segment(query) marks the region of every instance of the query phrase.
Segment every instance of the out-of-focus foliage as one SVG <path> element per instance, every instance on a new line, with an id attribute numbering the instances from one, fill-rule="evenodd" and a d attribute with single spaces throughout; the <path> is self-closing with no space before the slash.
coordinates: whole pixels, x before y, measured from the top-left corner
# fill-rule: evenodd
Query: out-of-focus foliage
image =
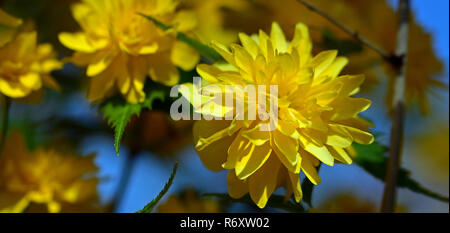
<path id="1" fill-rule="evenodd" d="M 99 179 L 95 176 L 98 169 L 94 162 L 94 155 L 86 156 L 81 156 L 68 151 L 61 152 L 50 149 L 38 149 L 32 152 L 28 151 L 20 133 L 13 131 L 7 140 L 0 158 L 0 212 L 20 212 L 27 211 L 38 212 L 42 211 L 47 212 L 94 212 L 99 211 L 98 207 L 97 186 Z"/>
<path id="2" fill-rule="evenodd" d="M 176 174 L 178 168 L 178 164 L 177 161 L 174 165 L 172 172 L 167 182 L 164 186 L 163 188 L 157 196 L 156 198 L 155 198 L 150 202 L 142 209 L 137 212 L 138 213 L 151 213 L 153 209 L 158 203 L 161 199 L 167 192 L 172 184 Z"/>
<path id="3" fill-rule="evenodd" d="M 287 199 L 283 196 L 274 194 L 272 194 L 266 203 L 266 207 L 273 208 L 281 209 L 293 213 L 305 213 L 305 208 L 301 203 L 297 203 L 294 198 Z M 213 193 L 207 193 L 202 196 L 210 198 L 215 198 L 226 206 L 232 203 L 240 203 L 248 205 L 251 208 L 255 208 L 254 202 L 248 193 L 240 198 L 231 198 L 229 194 Z M 260 211 L 262 209 L 257 209 Z"/>
<path id="4" fill-rule="evenodd" d="M 340 193 L 342 194 L 337 194 L 327 200 L 316 208 L 309 209 L 309 212 L 318 213 L 376 213 L 379 211 L 379 207 L 371 201 L 362 200 L 358 195 L 350 193 Z M 402 213 L 407 212 L 407 208 L 402 205 L 398 205 L 395 212 Z"/>
<path id="5" fill-rule="evenodd" d="M 177 195 L 172 195 L 168 197 L 166 201 L 158 206 L 157 211 L 159 213 L 217 213 L 222 212 L 222 207 L 218 201 L 213 199 L 205 198 L 201 198 L 195 191 L 190 189 L 185 189 L 181 194 Z"/>
<path id="6" fill-rule="evenodd" d="M 370 145 L 361 145 L 356 143 L 352 144 L 356 151 L 357 155 L 354 161 L 365 170 L 376 178 L 384 181 L 385 179 L 387 163 L 388 158 L 385 155 L 387 148 L 375 142 Z M 424 187 L 416 181 L 411 178 L 411 172 L 403 168 L 400 168 L 398 172 L 398 187 L 406 188 L 412 191 L 423 194 L 441 201 L 449 202 L 449 198 L 443 196 L 428 189 Z"/>
<path id="7" fill-rule="evenodd" d="M 105 118 L 115 131 L 115 136 L 114 145 L 117 155 L 119 155 L 120 144 L 123 134 L 128 123 L 131 119 L 131 117 L 135 115 L 139 116 L 139 115 L 143 109 L 152 109 L 152 105 L 153 101 L 157 99 L 164 100 L 164 92 L 158 90 L 154 90 L 149 94 L 147 95 L 142 103 L 130 103 L 125 101 L 119 97 L 113 97 L 113 99 L 106 101 L 101 105 L 100 110 L 103 114 Z"/>
<path id="8" fill-rule="evenodd" d="M 137 115 L 132 118 L 127 129 L 127 136 L 124 142 L 130 149 L 131 153 L 132 153 L 142 150 L 149 150 L 156 153 L 156 155 L 164 155 L 171 156 L 176 154 L 176 152 L 192 142 L 191 134 L 193 121 L 173 121 L 167 114 L 162 111 L 156 110 L 151 111 L 142 111 L 138 118 Z"/>

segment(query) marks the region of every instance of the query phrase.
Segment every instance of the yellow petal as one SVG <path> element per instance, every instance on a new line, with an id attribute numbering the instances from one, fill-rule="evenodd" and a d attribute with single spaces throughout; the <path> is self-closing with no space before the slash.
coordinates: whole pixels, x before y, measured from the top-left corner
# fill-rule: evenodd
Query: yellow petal
<path id="1" fill-rule="evenodd" d="M 278 122 L 277 129 L 283 134 L 297 140 L 299 139 L 300 135 L 297 130 L 297 125 L 294 123 L 286 121 L 280 120 L 278 120 Z"/>
<path id="2" fill-rule="evenodd" d="M 197 23 L 197 18 L 195 12 L 186 10 L 182 10 L 178 11 L 172 23 L 177 30 L 178 31 L 187 31 L 192 30 L 196 27 Z"/>
<path id="3" fill-rule="evenodd" d="M 205 64 L 199 64 L 196 69 L 200 76 L 209 83 L 215 83 L 218 81 L 216 77 L 222 72 L 220 69 L 214 66 Z"/>
<path id="4" fill-rule="evenodd" d="M 42 83 L 40 75 L 37 73 L 29 73 L 25 75 L 19 77 L 19 79 L 21 83 L 24 87 L 29 88 L 33 90 L 37 90 L 38 89 L 42 86 Z"/>
<path id="5" fill-rule="evenodd" d="M 241 157 L 249 153 L 251 149 L 251 142 L 246 139 L 240 134 L 238 134 L 234 139 L 229 147 L 227 151 L 228 156 L 226 162 L 222 164 L 222 167 L 226 169 L 233 169 L 235 168 L 238 161 Z"/>
<path id="6" fill-rule="evenodd" d="M 216 41 L 212 41 L 211 44 L 211 45 L 226 61 L 230 64 L 234 66 L 236 66 L 236 63 L 235 63 L 233 54 L 229 51 L 227 47 L 223 45 Z"/>
<path id="7" fill-rule="evenodd" d="M 144 46 L 141 49 L 140 47 L 139 54 L 141 55 L 145 55 L 152 54 L 158 51 L 159 47 L 158 43 L 154 42 L 155 43 L 152 43 L 148 45 Z"/>
<path id="8" fill-rule="evenodd" d="M 1 9 L 0 10 L 0 25 L 2 25 L 10 27 L 17 27 L 21 25 L 22 24 L 22 20 L 18 18 L 14 17 L 10 15 L 6 12 Z"/>
<path id="9" fill-rule="evenodd" d="M 239 37 L 241 42 L 243 46 L 252 57 L 254 60 L 258 54 L 259 50 L 259 48 L 256 42 L 250 37 L 244 33 L 239 33 Z"/>
<path id="10" fill-rule="evenodd" d="M 347 126 L 344 126 L 352 136 L 355 142 L 362 144 L 371 144 L 374 140 L 374 139 L 373 135 L 368 132 L 363 131 L 359 129 Z"/>
<path id="11" fill-rule="evenodd" d="M 278 51 L 278 52 L 282 53 L 286 52 L 287 48 L 287 44 L 285 36 L 281 28 L 278 23 L 274 22 L 273 21 L 272 26 L 270 36 L 274 46 Z"/>
<path id="12" fill-rule="evenodd" d="M 31 89 L 27 88 L 25 88 L 22 84 L 10 82 L 5 79 L 1 77 L 0 78 L 0 92 L 10 97 L 15 98 L 19 98 L 23 97 L 27 95 L 31 92 Z"/>
<path id="13" fill-rule="evenodd" d="M 250 197 L 256 204 L 259 208 L 264 208 L 268 200 L 273 192 L 276 188 L 278 179 L 276 173 L 277 175 L 280 168 L 280 164 L 275 156 L 271 156 L 261 168 L 251 176 L 248 178 L 249 188 Z"/>
<path id="14" fill-rule="evenodd" d="M 252 142 L 254 144 L 258 146 L 262 145 L 268 141 L 269 141 L 270 137 L 270 133 L 267 131 L 261 131 L 260 127 L 260 123 L 253 128 L 248 130 L 242 131 L 242 136 L 246 138 Z"/>
<path id="15" fill-rule="evenodd" d="M 314 57 L 309 65 L 314 68 L 314 78 L 318 77 L 332 64 L 335 59 L 337 55 L 337 51 L 335 50 L 328 50 L 330 51 L 325 51 L 320 53 Z"/>
<path id="16" fill-rule="evenodd" d="M 298 149 L 299 145 L 298 141 L 287 136 L 281 133 L 277 130 L 273 130 L 272 133 L 273 141 L 278 150 L 282 153 L 283 156 L 285 156 L 291 165 L 295 165 L 297 163 L 298 159 Z"/>
<path id="17" fill-rule="evenodd" d="M 336 159 L 340 162 L 347 164 L 352 164 L 352 159 L 344 149 L 339 147 L 334 147 L 334 146 L 332 147 L 328 147 L 328 148 L 330 152 L 333 156 Z"/>
<path id="18" fill-rule="evenodd" d="M 334 165 L 334 161 L 333 157 L 328 150 L 326 146 L 319 147 L 308 141 L 302 137 L 301 136 L 300 140 L 302 143 L 305 150 L 310 153 L 324 163 L 330 166 L 332 166 Z"/>
<path id="19" fill-rule="evenodd" d="M 301 200 L 303 196 L 300 183 L 299 174 L 288 172 L 289 178 L 291 183 L 292 189 L 294 193 L 294 197 L 297 203 L 299 203 Z"/>
<path id="20" fill-rule="evenodd" d="M 243 197 L 247 192 L 248 194 L 248 184 L 244 181 L 237 178 L 234 171 L 232 170 L 228 172 L 227 179 L 227 185 L 229 194 L 232 198 L 236 198 L 237 199 Z"/>
<path id="21" fill-rule="evenodd" d="M 345 75 L 347 76 L 342 76 L 338 78 L 338 79 L 342 80 L 343 84 L 344 84 L 342 90 L 341 88 L 341 93 L 344 95 L 350 96 L 357 93 L 359 91 L 359 87 L 361 86 L 365 79 L 365 76 L 363 75 Z"/>
<path id="22" fill-rule="evenodd" d="M 92 53 L 100 49 L 104 48 L 108 45 L 108 41 L 106 40 L 102 40 L 88 41 L 86 34 L 82 33 L 69 33 L 63 32 L 58 35 L 58 37 L 61 43 L 67 47 L 73 50 L 74 50 L 87 53 Z"/>
<path id="23" fill-rule="evenodd" d="M 345 57 L 337 57 L 333 62 L 322 74 L 324 76 L 328 76 L 334 78 L 336 78 L 342 70 L 348 63 L 348 59 Z"/>
<path id="24" fill-rule="evenodd" d="M 107 69 L 114 59 L 115 58 L 111 55 L 109 56 L 107 56 L 104 58 L 95 63 L 88 65 L 87 72 L 86 74 L 91 77 L 95 76 L 101 73 L 105 70 Z"/>
<path id="25" fill-rule="evenodd" d="M 200 60 L 200 56 L 198 52 L 194 49 L 185 43 L 180 41 L 176 41 L 173 46 L 172 48 L 171 55 L 171 61 L 177 66 L 186 71 L 192 70 L 199 61 Z"/>
<path id="26" fill-rule="evenodd" d="M 307 177 L 312 183 L 316 185 L 320 183 L 321 182 L 321 178 L 319 176 L 317 172 L 317 170 L 314 166 L 313 163 L 309 157 L 309 156 L 304 155 L 304 157 L 302 157 L 302 163 L 301 167 L 303 171 Z"/>
<path id="27" fill-rule="evenodd" d="M 234 52 L 234 59 L 237 66 L 238 67 L 242 70 L 248 74 L 252 74 L 253 70 L 252 71 L 253 65 L 253 60 L 250 54 L 243 48 L 240 46 L 236 45 L 232 47 L 232 48 Z"/>
<path id="28" fill-rule="evenodd" d="M 114 78 L 113 78 L 108 75 L 103 74 L 91 78 L 90 86 L 89 86 L 87 99 L 94 101 L 99 100 L 105 98 L 108 92 L 113 88 L 114 82 Z"/>
<path id="29" fill-rule="evenodd" d="M 236 175 L 241 180 L 245 179 L 253 174 L 265 163 L 271 154 L 272 150 L 269 145 L 269 142 L 261 146 L 258 146 L 251 144 L 249 153 L 240 157 L 240 158 L 237 162 L 235 167 Z"/>
<path id="30" fill-rule="evenodd" d="M 151 64 L 152 66 L 150 70 L 150 76 L 153 80 L 168 86 L 172 86 L 178 83 L 179 79 L 179 73 L 176 67 L 177 66 L 172 65 L 170 60 L 166 58 L 165 57 L 164 55 L 160 56 L 156 55 L 151 60 Z"/>
<path id="31" fill-rule="evenodd" d="M 326 144 L 329 145 L 338 147 L 343 148 L 347 147 L 351 145 L 353 141 L 353 137 L 351 135 L 344 127 L 337 124 L 328 124 L 329 132 L 328 130 Z"/>
<path id="32" fill-rule="evenodd" d="M 0 194 L 0 213 L 20 213 L 24 211 L 30 203 L 30 199 L 26 198 L 24 194 L 16 193 L 10 193 L 3 191 Z"/>
<path id="33" fill-rule="evenodd" d="M 227 136 L 210 144 L 211 145 L 202 149 L 204 150 L 197 151 L 204 166 L 213 171 L 218 171 L 223 169 L 222 164 L 227 160 L 228 148 L 233 141 L 234 137 Z M 207 138 L 221 130 L 226 129 L 229 125 L 230 121 L 225 121 L 213 120 L 211 121 L 201 120 L 194 123 L 193 130 L 194 143 L 196 143 L 202 138 Z"/>
<path id="34" fill-rule="evenodd" d="M 370 100 L 363 98 L 359 98 L 344 97 L 336 99 L 331 106 L 336 110 L 331 118 L 331 119 L 335 121 L 343 120 L 355 117 L 358 113 L 362 112 L 368 109 L 371 104 Z"/>

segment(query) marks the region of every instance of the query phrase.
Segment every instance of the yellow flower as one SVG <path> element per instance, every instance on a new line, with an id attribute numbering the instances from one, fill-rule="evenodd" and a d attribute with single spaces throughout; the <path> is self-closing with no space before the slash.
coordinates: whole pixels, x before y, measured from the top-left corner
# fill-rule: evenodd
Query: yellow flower
<path id="1" fill-rule="evenodd" d="M 433 124 L 428 127 L 426 131 L 411 135 L 411 138 L 407 139 L 411 144 L 411 147 L 406 150 L 404 154 L 411 154 L 412 163 L 415 167 L 417 176 L 423 179 L 428 184 L 432 184 L 448 192 L 449 182 L 449 128 L 448 121 L 443 122 L 439 120 L 433 119 Z M 445 109 L 445 106 L 441 107 Z"/>
<path id="2" fill-rule="evenodd" d="M 33 152 L 28 152 L 25 147 L 22 137 L 18 132 L 13 132 L 7 139 L 2 153 L 0 156 L 0 212 L 22 212 L 27 209 L 30 205 L 35 204 L 46 205 L 49 212 L 61 212 L 73 210 L 86 211 L 91 209 L 78 209 L 77 207 L 83 206 L 93 208 L 97 201 L 97 193 L 96 188 L 98 183 L 98 179 L 92 176 L 98 170 L 93 160 L 95 156 L 90 156 L 84 157 L 73 154 L 61 154 L 52 150 L 39 149 Z"/>
<path id="3" fill-rule="evenodd" d="M 195 12 L 197 19 L 197 26 L 193 31 L 198 38 L 203 42 L 208 43 L 213 40 L 215 40 L 223 44 L 229 44 L 236 41 L 238 38 L 238 31 L 229 27 L 226 23 L 227 12 L 231 11 L 233 12 L 245 9 L 250 5 L 248 1 L 244 0 L 235 0 L 231 1 L 223 0 L 210 0 L 206 1 L 202 0 L 181 0 L 182 6 Z"/>
<path id="4" fill-rule="evenodd" d="M 335 160 L 349 165 L 352 161 L 345 149 L 351 146 L 352 142 L 367 144 L 373 142 L 373 137 L 368 131 L 370 124 L 356 115 L 365 110 L 372 104 L 368 99 L 350 97 L 357 92 L 364 79 L 363 75 L 352 75 L 337 76 L 347 63 L 347 58 L 337 56 L 337 51 L 324 51 L 313 57 L 311 53 L 312 45 L 307 27 L 300 23 L 296 25 L 294 38 L 288 43 L 278 23 L 273 23 L 270 36 L 263 32 L 251 37 L 243 33 L 239 34 L 242 46 L 233 43 L 231 52 L 224 46 L 213 42 L 213 47 L 230 63 L 227 69 L 209 65 L 198 65 L 197 70 L 206 83 L 216 85 L 223 96 L 227 95 L 225 85 L 237 86 L 278 85 L 278 121 L 277 128 L 272 131 L 261 131 L 259 127 L 267 121 L 245 119 L 238 120 L 235 109 L 223 113 L 233 113 L 234 120 L 201 120 L 196 122 L 193 129 L 196 148 L 204 165 L 214 171 L 229 169 L 228 178 L 228 189 L 231 197 L 239 198 L 249 192 L 252 199 L 261 209 L 265 206 L 268 199 L 275 189 L 282 186 L 286 187 L 286 198 L 290 197 L 293 191 L 297 203 L 302 197 L 299 176 L 301 169 L 313 184 L 319 184 L 320 180 L 316 168 L 320 162 L 330 166 L 334 165 Z M 203 114 L 215 114 L 207 112 L 211 103 L 217 103 L 216 99 L 202 96 L 209 100 L 202 107 L 192 103 L 196 109 L 200 108 Z M 268 101 L 272 93 L 265 93 L 266 99 L 261 102 Z M 226 109 L 230 106 L 220 106 Z"/>
<path id="5" fill-rule="evenodd" d="M 180 195 L 170 195 L 166 202 L 159 205 L 157 212 L 160 213 L 217 213 L 221 212 L 221 208 L 218 202 L 214 200 L 210 199 L 203 199 L 199 198 L 197 194 L 193 190 L 187 189 Z"/>
<path id="6" fill-rule="evenodd" d="M 49 44 L 37 44 L 37 33 L 33 31 L 31 32 L 20 32 L 8 43 L 2 47 L 0 47 L 0 92 L 3 94 L 12 98 L 20 98 L 28 96 L 34 91 L 40 90 L 43 85 L 50 87 L 54 89 L 60 88 L 50 75 L 51 71 L 58 69 L 62 67 L 62 63 L 58 61 L 51 45 Z"/>
<path id="7" fill-rule="evenodd" d="M 163 31 L 152 22 L 137 13 L 140 13 L 151 16 L 167 25 L 173 26 L 174 30 L 188 32 L 195 27 L 196 23 L 194 13 L 187 11 L 174 12 L 178 1 L 170 0 L 83 0 L 82 3 L 73 5 L 72 12 L 75 19 L 80 24 L 82 31 L 74 33 L 59 33 L 60 42 L 69 48 L 76 51 L 71 59 L 76 65 L 87 66 L 87 74 L 91 79 L 88 95 L 89 100 L 100 100 L 111 94 L 117 89 L 125 96 L 128 102 L 134 103 L 143 101 L 145 97 L 143 89 L 147 74 L 153 80 L 169 86 L 176 84 L 179 79 L 179 73 L 176 66 L 186 70 L 192 70 L 199 60 L 199 54 L 185 43 L 176 40 L 173 30 Z"/>
<path id="8" fill-rule="evenodd" d="M 269 28 L 271 21 L 278 21 L 288 36 L 293 34 L 292 25 L 299 21 L 303 22 L 311 28 L 311 36 L 321 47 L 327 43 L 320 43 L 323 39 L 323 30 L 328 29 L 339 39 L 354 40 L 348 34 L 317 13 L 310 10 L 297 0 L 255 0 L 253 6 L 236 17 L 230 17 L 225 24 L 234 26 L 243 30 L 252 32 L 258 28 Z M 312 4 L 356 31 L 375 44 L 388 52 L 395 51 L 397 27 L 397 15 L 394 9 L 385 0 L 375 1 L 366 1 L 344 0 L 339 1 L 319 0 L 313 0 Z M 436 90 L 444 90 L 449 87 L 445 83 L 447 78 L 441 74 L 444 67 L 433 49 L 433 38 L 417 21 L 413 11 L 411 13 L 410 32 L 409 41 L 405 97 L 407 104 L 418 104 L 421 113 L 425 114 L 429 113 L 429 94 Z M 354 53 L 348 55 L 351 64 L 345 70 L 352 73 L 364 72 L 367 78 L 361 91 L 368 90 L 381 80 L 379 63 L 387 75 L 388 81 L 388 87 L 386 91 L 386 105 L 389 110 L 392 106 L 393 87 L 395 76 L 393 68 L 376 53 L 369 49 L 363 47 L 363 51 Z M 254 15 L 253 18 L 248 19 L 248 15 Z M 240 23 L 245 20 L 245 24 Z"/>
<path id="9" fill-rule="evenodd" d="M 16 32 L 18 27 L 22 24 L 22 20 L 14 17 L 10 15 L 6 12 L 1 9 L 0 10 L 0 47 L 4 45 L 11 40 Z"/>

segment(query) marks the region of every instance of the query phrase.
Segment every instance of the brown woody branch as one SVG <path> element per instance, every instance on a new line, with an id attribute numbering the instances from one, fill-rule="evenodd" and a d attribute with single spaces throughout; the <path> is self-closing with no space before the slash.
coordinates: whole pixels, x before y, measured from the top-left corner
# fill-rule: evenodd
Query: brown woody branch
<path id="1" fill-rule="evenodd" d="M 389 157 L 386 169 L 385 186 L 381 208 L 381 212 L 395 212 L 396 194 L 396 188 L 398 181 L 398 173 L 400 165 L 403 140 L 404 119 L 405 115 L 404 99 L 405 91 L 406 69 L 409 34 L 410 8 L 410 0 L 400 0 L 398 8 L 399 21 L 399 25 L 397 33 L 396 51 L 395 53 L 396 57 L 401 58 L 400 63 L 395 65 L 396 73 L 394 90 L 393 105 L 394 110 L 393 120 L 391 128 Z"/>
<path id="2" fill-rule="evenodd" d="M 317 13 L 350 35 L 356 40 L 362 44 L 373 50 L 383 57 L 383 59 L 394 62 L 398 58 L 388 53 L 368 40 L 362 36 L 355 30 L 354 30 L 346 25 L 335 18 L 331 16 L 322 10 L 313 5 L 307 1 L 303 0 L 296 0 L 307 7 L 308 9 Z"/>
<path id="3" fill-rule="evenodd" d="M 383 212 L 394 212 L 396 199 L 396 190 L 403 140 L 403 134 L 405 113 L 404 104 L 406 69 L 409 27 L 409 17 L 410 9 L 409 0 L 399 0 L 398 14 L 399 16 L 399 28 L 397 34 L 396 51 L 392 54 L 386 52 L 359 34 L 359 33 L 305 0 L 296 0 L 304 5 L 309 9 L 319 14 L 350 35 L 357 41 L 375 51 L 396 69 L 396 73 L 394 91 L 394 96 L 392 105 L 394 110 L 391 129 L 389 157 L 386 169 L 385 186 L 381 210 Z"/>

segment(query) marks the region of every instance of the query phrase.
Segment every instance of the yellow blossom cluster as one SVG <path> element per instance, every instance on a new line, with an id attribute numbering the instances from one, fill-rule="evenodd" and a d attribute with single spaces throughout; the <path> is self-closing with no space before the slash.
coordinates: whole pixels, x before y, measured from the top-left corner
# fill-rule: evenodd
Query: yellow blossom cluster
<path id="1" fill-rule="evenodd" d="M 56 54 L 50 44 L 37 44 L 37 32 L 18 28 L 23 22 L 0 9 L 0 93 L 11 98 L 22 98 L 30 95 L 32 92 L 40 90 L 44 85 L 54 89 L 60 88 L 54 79 L 50 75 L 51 71 L 62 68 L 62 62 L 56 59 Z"/>
<path id="2" fill-rule="evenodd" d="M 213 47 L 229 62 L 229 66 L 198 65 L 197 70 L 207 84 L 212 84 L 222 87 L 214 90 L 222 96 L 227 95 L 225 85 L 237 86 L 278 85 L 278 123 L 276 129 L 269 131 L 261 131 L 261 125 L 267 123 L 263 120 L 238 119 L 238 115 L 234 114 L 234 120 L 200 120 L 194 124 L 194 137 L 196 148 L 205 166 L 214 171 L 228 168 L 228 189 L 231 197 L 238 198 L 249 192 L 252 199 L 260 208 L 264 207 L 275 189 L 283 185 L 286 189 L 286 199 L 293 193 L 298 203 L 302 197 L 299 178 L 300 170 L 315 184 L 321 183 L 316 168 L 321 162 L 332 167 L 336 161 L 349 164 L 353 161 L 346 151 L 353 143 L 369 144 L 374 140 L 367 127 L 372 125 L 356 115 L 365 110 L 372 104 L 368 99 L 350 97 L 358 92 L 364 79 L 363 75 L 338 75 L 348 61 L 345 57 L 337 57 L 337 51 L 325 51 L 313 56 L 308 28 L 300 23 L 296 25 L 294 38 L 288 43 L 278 23 L 273 23 L 270 36 L 261 30 L 257 36 L 239 35 L 242 46 L 237 44 L 231 45 L 231 51 L 225 46 L 213 42 Z M 201 96 L 208 100 L 202 106 L 198 106 L 193 102 L 194 107 L 203 114 L 217 114 L 208 111 L 210 103 L 218 103 L 222 101 L 209 96 Z M 272 94 L 266 93 L 266 99 L 261 101 L 268 101 Z M 190 95 L 185 97 L 192 101 Z M 249 101 L 247 96 L 243 101 Z M 223 105 L 224 109 L 231 107 Z"/>
<path id="3" fill-rule="evenodd" d="M 14 130 L 7 139 L 0 157 L 0 212 L 22 212 L 28 210 L 33 212 L 37 205 L 45 205 L 44 212 L 62 212 L 95 211 L 97 202 L 97 185 L 99 180 L 95 175 L 98 169 L 93 160 L 95 156 L 81 156 L 71 153 L 60 153 L 56 151 L 48 149 L 39 149 L 30 153 L 27 149 L 21 134 Z"/>
<path id="4" fill-rule="evenodd" d="M 118 91 L 131 103 L 141 102 L 145 99 L 144 86 L 147 76 L 157 82 L 170 86 L 176 84 L 179 79 L 179 72 L 177 66 L 184 70 L 192 70 L 199 60 L 199 54 L 188 45 L 176 40 L 176 32 L 188 32 L 196 26 L 195 14 L 187 10 L 175 11 L 179 1 L 169 0 L 84 0 L 72 6 L 73 16 L 82 28 L 80 32 L 70 33 L 64 32 L 59 34 L 59 38 L 62 44 L 75 51 L 70 60 L 74 63 L 81 66 L 87 66 L 86 74 L 90 77 L 90 85 L 87 98 L 94 101 L 103 99 Z M 148 15 L 167 25 L 173 28 L 165 32 L 151 21 L 138 14 Z"/>

